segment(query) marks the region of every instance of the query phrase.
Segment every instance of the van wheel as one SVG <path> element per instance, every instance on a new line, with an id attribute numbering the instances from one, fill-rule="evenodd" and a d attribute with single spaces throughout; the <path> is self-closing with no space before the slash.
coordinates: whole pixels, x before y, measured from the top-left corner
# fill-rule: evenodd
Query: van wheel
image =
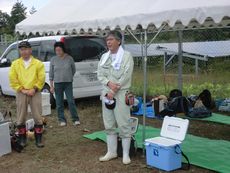
<path id="1" fill-rule="evenodd" d="M 5 93 L 4 95 L 1 87 L 0 85 L 0 95 L 5 96 Z"/>
<path id="2" fill-rule="evenodd" d="M 53 109 L 57 108 L 56 107 L 56 104 L 55 99 L 53 94 L 51 93 L 50 92 L 50 86 L 47 84 L 45 84 L 42 90 L 42 92 L 48 93 L 50 93 L 50 101 L 51 107 Z"/>

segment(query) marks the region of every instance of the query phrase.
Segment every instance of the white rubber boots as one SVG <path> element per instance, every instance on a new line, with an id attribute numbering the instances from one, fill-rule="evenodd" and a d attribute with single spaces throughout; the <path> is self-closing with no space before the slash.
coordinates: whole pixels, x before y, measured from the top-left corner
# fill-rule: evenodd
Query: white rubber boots
<path id="1" fill-rule="evenodd" d="M 105 156 L 99 158 L 99 162 L 100 161 L 102 162 L 111 160 L 117 158 L 117 135 L 107 135 L 107 152 Z M 123 164 L 130 164 L 131 162 L 129 155 L 130 145 L 131 139 L 129 138 L 123 138 L 122 140 L 123 156 Z"/>
<path id="2" fill-rule="evenodd" d="M 129 155 L 130 147 L 131 138 L 123 138 L 122 141 L 123 155 L 123 164 L 130 164 L 131 162 Z"/>
<path id="3" fill-rule="evenodd" d="M 102 162 L 111 160 L 115 158 L 117 158 L 117 135 L 107 135 L 107 152 L 105 156 L 99 158 L 99 161 L 103 161 Z"/>

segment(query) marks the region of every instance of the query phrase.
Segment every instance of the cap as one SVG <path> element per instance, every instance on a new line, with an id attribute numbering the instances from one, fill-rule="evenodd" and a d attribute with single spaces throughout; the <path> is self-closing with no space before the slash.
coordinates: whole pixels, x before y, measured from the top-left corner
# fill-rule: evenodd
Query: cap
<path id="1" fill-rule="evenodd" d="M 103 99 L 105 104 L 105 106 L 106 108 L 111 110 L 115 108 L 116 104 L 116 99 L 114 98 L 111 100 L 110 101 L 107 97 L 107 94 L 106 94 Z"/>
<path id="2" fill-rule="evenodd" d="M 23 47 L 26 48 L 31 48 L 31 46 L 29 42 L 27 41 L 23 41 L 19 43 L 18 47 L 19 49 Z"/>

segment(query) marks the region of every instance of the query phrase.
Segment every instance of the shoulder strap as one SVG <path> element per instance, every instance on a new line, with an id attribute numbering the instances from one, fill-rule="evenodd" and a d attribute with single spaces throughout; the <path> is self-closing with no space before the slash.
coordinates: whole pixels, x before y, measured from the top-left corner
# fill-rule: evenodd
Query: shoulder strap
<path id="1" fill-rule="evenodd" d="M 187 168 L 183 168 L 186 170 L 189 170 L 190 168 L 190 162 L 188 158 L 181 149 L 181 152 L 182 156 L 186 159 L 187 163 Z"/>
<path id="2" fill-rule="evenodd" d="M 181 149 L 182 148 L 178 145 L 176 145 L 175 148 L 175 152 L 178 154 L 182 154 L 182 156 L 186 159 L 187 163 L 187 167 L 186 168 L 182 168 L 180 169 L 189 170 L 190 168 L 190 162 L 188 158 L 183 152 Z"/>

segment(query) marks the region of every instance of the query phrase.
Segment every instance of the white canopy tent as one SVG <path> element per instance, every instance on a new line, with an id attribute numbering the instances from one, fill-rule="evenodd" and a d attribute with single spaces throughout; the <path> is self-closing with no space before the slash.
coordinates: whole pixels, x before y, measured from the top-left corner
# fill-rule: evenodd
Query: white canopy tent
<path id="1" fill-rule="evenodd" d="M 224 19 L 230 19 L 230 0 L 192 0 L 188 1 L 182 0 L 65 0 L 67 1 L 59 0 L 52 0 L 48 5 L 23 21 L 16 25 L 16 31 L 21 34 L 38 33 L 42 34 L 45 33 L 61 33 L 68 32 L 68 33 L 84 31 L 93 31 L 119 28 L 122 30 L 127 30 L 137 41 L 141 45 L 142 49 L 144 76 L 144 108 L 146 103 L 146 90 L 147 82 L 146 75 L 147 53 L 149 46 L 165 26 L 173 27 L 177 22 L 181 22 L 182 25 L 187 26 L 195 21 L 195 23 L 203 24 L 206 19 L 212 20 L 219 25 L 224 25 Z M 179 63 L 178 71 L 179 75 L 178 79 L 178 83 L 182 83 L 182 33 L 179 29 L 178 33 L 179 41 L 178 47 Z M 157 33 L 148 44 L 147 41 L 147 28 L 150 26 L 155 26 L 152 28 L 157 28 Z M 139 40 L 131 31 L 142 25 L 143 39 Z M 144 109 L 143 114 L 143 143 L 145 139 L 145 120 L 146 110 Z"/>
<path id="2" fill-rule="evenodd" d="M 180 0 L 106 0 L 52 0 L 46 6 L 23 21 L 16 25 L 16 32 L 29 34 L 30 32 L 35 33 L 53 32 L 54 33 L 67 31 L 70 33 L 74 30 L 78 32 L 82 29 L 86 31 L 91 28 L 94 31 L 98 30 L 99 28 L 103 30 L 106 28 L 114 29 L 119 26 L 123 30 L 129 25 L 133 30 L 140 24 L 145 30 L 150 24 L 154 24 L 158 29 L 166 21 L 171 27 L 174 26 L 177 21 L 181 21 L 183 25 L 187 26 L 191 20 L 195 20 L 201 24 L 204 22 L 207 17 L 212 18 L 216 23 L 220 23 L 224 16 L 230 16 L 230 0 L 192 0 L 188 1 Z"/>

